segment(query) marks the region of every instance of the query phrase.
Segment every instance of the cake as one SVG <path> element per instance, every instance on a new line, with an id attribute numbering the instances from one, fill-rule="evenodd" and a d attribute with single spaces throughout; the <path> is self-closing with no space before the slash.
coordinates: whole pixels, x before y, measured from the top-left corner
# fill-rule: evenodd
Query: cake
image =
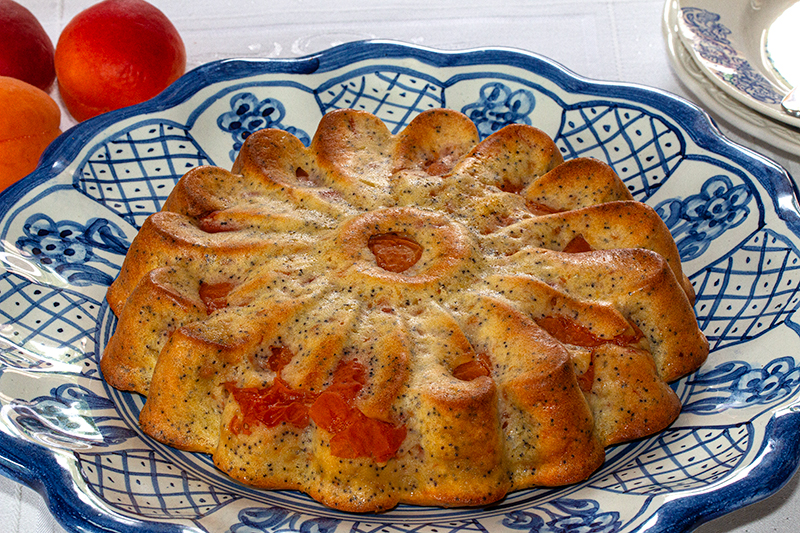
<path id="1" fill-rule="evenodd" d="M 481 141 L 475 126 L 464 114 L 436 108 L 418 115 L 403 131 L 393 135 L 379 118 L 363 111 L 343 110 L 325 114 L 309 147 L 284 130 L 266 129 L 249 135 L 230 171 L 208 166 L 192 169 L 178 182 L 161 211 L 146 219 L 106 297 L 119 321 L 100 362 L 103 376 L 111 386 L 147 396 L 138 421 L 145 434 L 179 449 L 210 454 L 219 469 L 236 480 L 258 488 L 300 490 L 330 507 L 353 512 L 382 511 L 401 503 L 450 507 L 487 505 L 518 489 L 576 483 L 589 477 L 604 461 L 604 447 L 663 431 L 679 414 L 680 402 L 668 383 L 699 368 L 709 350 L 693 313 L 694 294 L 669 231 L 653 209 L 635 200 L 609 165 L 587 157 L 565 161 L 546 133 L 527 125 L 509 125 Z"/>

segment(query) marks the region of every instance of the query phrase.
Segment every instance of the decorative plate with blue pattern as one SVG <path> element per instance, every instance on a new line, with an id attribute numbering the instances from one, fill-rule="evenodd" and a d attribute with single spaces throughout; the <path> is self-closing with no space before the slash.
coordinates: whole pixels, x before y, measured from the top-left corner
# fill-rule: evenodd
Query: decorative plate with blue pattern
<path id="1" fill-rule="evenodd" d="M 84 122 L 65 133 L 48 149 L 38 170 L 0 196 L 0 471 L 43 492 L 53 513 L 67 529 L 84 532 L 206 533 L 329 532 L 369 533 L 500 532 L 555 533 L 678 532 L 762 498 L 780 488 L 797 469 L 800 422 L 800 327 L 793 317 L 800 306 L 800 212 L 792 181 L 780 167 L 723 138 L 699 108 L 655 89 L 585 80 L 544 58 L 522 52 L 498 49 L 444 52 L 387 42 L 350 43 L 302 59 L 231 60 L 212 63 L 190 72 L 154 100 Z M 673 385 L 685 408 L 677 421 L 658 436 L 610 448 L 604 466 L 585 482 L 561 488 L 518 491 L 490 508 L 448 509 L 402 506 L 384 514 L 356 515 L 328 509 L 300 493 L 255 490 L 235 483 L 216 470 L 207 456 L 173 450 L 143 435 L 136 422 L 143 398 L 107 387 L 99 374 L 98 359 L 116 324 L 103 297 L 139 227 L 148 215 L 160 209 L 177 179 L 190 168 L 207 163 L 229 168 L 244 138 L 258 128 L 281 127 L 307 142 L 324 112 L 349 106 L 376 114 L 396 133 L 422 110 L 441 106 L 461 110 L 474 120 L 483 137 L 511 122 L 534 124 L 552 136 L 566 159 L 587 155 L 610 163 L 637 199 L 654 206 L 675 236 L 686 270 L 697 291 L 696 312 L 713 350 L 702 369 Z"/>
<path id="2" fill-rule="evenodd" d="M 787 127 L 785 123 L 773 119 L 742 103 L 720 88 L 719 83 L 699 64 L 693 51 L 684 45 L 685 39 L 681 38 L 678 21 L 680 17 L 680 7 L 677 0 L 666 0 L 662 18 L 662 30 L 665 41 L 667 54 L 674 72 L 683 84 L 702 105 L 705 110 L 726 122 L 728 126 L 752 136 L 764 142 L 771 147 L 783 150 L 789 154 L 796 154 L 800 149 L 800 128 Z"/>
<path id="3" fill-rule="evenodd" d="M 797 60 L 797 25 L 800 20 L 800 5 L 794 6 L 797 0 L 771 0 L 767 1 L 743 0 L 668 0 L 667 5 L 677 9 L 676 30 L 682 42 L 710 81 L 735 100 L 765 116 L 795 128 L 800 128 L 800 118 L 787 114 L 782 110 L 781 101 L 792 87 L 800 85 L 800 71 Z"/>

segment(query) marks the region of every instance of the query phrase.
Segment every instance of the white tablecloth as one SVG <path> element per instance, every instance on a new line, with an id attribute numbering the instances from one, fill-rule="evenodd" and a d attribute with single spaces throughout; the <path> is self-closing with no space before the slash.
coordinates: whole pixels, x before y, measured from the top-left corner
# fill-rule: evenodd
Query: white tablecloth
<path id="1" fill-rule="evenodd" d="M 665 0 L 409 0 L 405 1 L 341 0 L 226 1 L 218 0 L 150 0 L 171 19 L 185 40 L 190 68 L 212 60 L 230 57 L 299 57 L 347 41 L 376 38 L 397 40 L 442 49 L 461 49 L 489 46 L 513 47 L 539 53 L 557 61 L 584 77 L 606 80 L 631 82 L 656 87 L 698 102 L 684 87 L 671 69 L 660 27 Z M 800 531 L 800 489 L 797 475 L 786 486 L 768 499 L 698 527 L 697 533 L 792 532 Z M 0 533 L 60 533 L 64 531 L 48 511 L 43 498 L 30 489 L 0 476 Z M 17 0 L 30 9 L 39 19 L 55 43 L 62 28 L 77 13 L 96 0 Z M 718 122 L 726 136 L 782 164 L 792 175 L 800 177 L 800 155 L 779 151 L 724 123 Z M 65 113 L 63 129 L 75 124 Z"/>

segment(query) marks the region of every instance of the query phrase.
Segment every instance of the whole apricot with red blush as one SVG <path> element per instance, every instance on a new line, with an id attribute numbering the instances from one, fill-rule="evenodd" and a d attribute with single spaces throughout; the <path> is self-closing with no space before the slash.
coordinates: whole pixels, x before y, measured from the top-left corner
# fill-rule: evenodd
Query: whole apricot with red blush
<path id="1" fill-rule="evenodd" d="M 77 14 L 62 31 L 55 49 L 55 66 L 60 94 L 68 111 L 79 122 L 102 113 L 143 102 L 157 95 L 184 73 L 186 65 L 185 46 L 175 26 L 159 9 L 143 0 L 105 0 Z"/>
<path id="2" fill-rule="evenodd" d="M 54 59 L 54 48 L 52 42 L 37 18 L 26 8 L 11 0 L 0 0 L 0 76 L 6 76 L 22 80 L 41 89 L 46 90 L 51 86 L 55 78 Z"/>
<path id="3" fill-rule="evenodd" d="M 60 129 L 61 112 L 57 104 L 48 94 L 37 87 L 12 77 L 0 76 L 0 190 L 4 189 L 30 173 L 35 169 L 41 155 L 47 146 L 61 133 Z"/>

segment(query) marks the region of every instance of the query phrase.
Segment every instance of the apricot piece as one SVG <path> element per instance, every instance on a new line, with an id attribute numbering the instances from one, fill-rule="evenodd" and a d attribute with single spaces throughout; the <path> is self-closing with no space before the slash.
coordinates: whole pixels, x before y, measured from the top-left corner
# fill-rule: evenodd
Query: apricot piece
<path id="1" fill-rule="evenodd" d="M 55 79 L 54 58 L 54 48 L 51 40 L 36 17 L 26 8 L 11 0 L 0 0 L 0 69 L 0 75 L 15 78 L 26 82 L 42 90 L 48 90 Z"/>
<path id="2" fill-rule="evenodd" d="M 413 239 L 392 233 L 373 235 L 368 242 L 368 247 L 375 257 L 377 265 L 385 270 L 397 273 L 404 272 L 413 266 L 422 257 L 422 247 Z"/>
<path id="3" fill-rule="evenodd" d="M 79 122 L 105 112 L 140 103 L 157 95 L 183 74 L 186 66 L 186 54 L 184 44 L 176 28 L 160 10 L 143 0 L 105 0 L 77 14 L 62 31 L 55 50 L 55 66 L 60 94 L 69 113 Z"/>
<path id="4" fill-rule="evenodd" d="M 562 251 L 566 253 L 579 253 L 586 252 L 594 250 L 585 238 L 584 238 L 582 234 L 578 234 L 566 245 Z"/>
<path id="5" fill-rule="evenodd" d="M 227 308 L 228 303 L 226 298 L 233 287 L 232 283 L 225 282 L 212 284 L 201 282 L 199 286 L 199 294 L 200 298 L 204 303 L 209 314 L 221 309 Z"/>
<path id="6" fill-rule="evenodd" d="M 61 133 L 60 128 L 61 113 L 57 104 L 47 93 L 32 85 L 12 77 L 0 76 L 0 157 L 0 190 L 6 188 L 34 170 L 45 148 Z"/>
<path id="7" fill-rule="evenodd" d="M 453 369 L 453 376 L 458 379 L 464 381 L 470 381 L 478 378 L 479 377 L 490 376 L 492 364 L 487 354 L 481 352 L 476 358 L 460 365 Z"/>

